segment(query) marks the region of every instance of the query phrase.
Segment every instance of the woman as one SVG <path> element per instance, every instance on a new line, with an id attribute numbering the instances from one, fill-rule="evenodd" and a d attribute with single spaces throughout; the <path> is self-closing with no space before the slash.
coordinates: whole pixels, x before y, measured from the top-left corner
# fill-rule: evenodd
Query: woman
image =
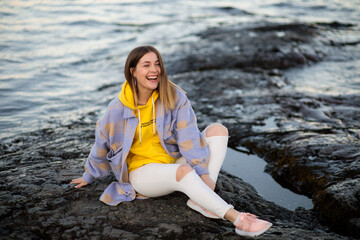
<path id="1" fill-rule="evenodd" d="M 159 197 L 175 191 L 181 191 L 190 198 L 186 204 L 191 208 L 210 218 L 221 218 L 231 221 L 235 226 L 236 233 L 245 236 L 258 236 L 270 228 L 272 224 L 248 213 L 240 213 L 218 196 L 214 191 L 217 178 L 226 153 L 228 136 L 228 130 L 221 124 L 211 124 L 201 134 L 196 123 L 196 118 L 189 101 L 182 90 L 168 79 L 162 58 L 158 50 L 151 46 L 141 46 L 132 50 L 127 59 L 124 70 L 126 80 L 118 96 L 109 105 L 104 115 L 97 123 L 95 143 L 86 162 L 83 177 L 72 180 L 71 184 L 76 184 L 76 188 L 82 187 L 92 182 L 97 178 L 102 178 L 108 175 L 111 169 L 118 181 L 110 184 L 99 199 L 109 205 L 115 206 L 124 201 L 131 201 L 136 198 Z"/>

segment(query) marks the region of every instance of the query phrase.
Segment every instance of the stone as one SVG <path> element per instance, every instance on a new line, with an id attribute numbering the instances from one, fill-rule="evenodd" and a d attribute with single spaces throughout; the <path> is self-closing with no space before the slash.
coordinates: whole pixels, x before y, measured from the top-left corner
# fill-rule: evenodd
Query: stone
<path id="1" fill-rule="evenodd" d="M 275 224 L 261 239 L 355 239 L 359 233 L 359 139 L 360 97 L 352 95 L 332 96 L 306 94 L 295 91 L 285 76 L 287 70 L 296 67 L 305 67 L 327 58 L 332 53 L 347 52 L 340 44 L 335 47 L 327 43 L 331 40 L 321 26 L 325 26 L 329 29 L 345 29 L 351 26 L 328 23 L 322 25 L 303 23 L 268 23 L 260 22 L 245 25 L 234 25 L 208 29 L 198 34 L 199 41 L 183 43 L 168 56 L 167 69 L 171 79 L 186 91 L 198 118 L 198 124 L 201 129 L 213 122 L 222 122 L 230 131 L 229 146 L 234 148 L 241 146 L 265 159 L 268 163 L 267 169 L 276 180 L 293 191 L 312 197 L 316 208 L 312 210 L 298 209 L 291 211 L 263 199 L 251 185 L 225 172 L 220 173 L 215 191 L 238 210 L 251 212 Z M 72 178 L 81 177 L 84 162 L 94 140 L 94 130 L 98 116 L 90 110 L 71 120 L 67 119 L 52 128 L 46 128 L 28 132 L 0 142 L 0 235 L 7 239 L 21 238 L 47 239 L 51 238 L 80 239 L 145 239 L 238 239 L 232 224 L 222 220 L 211 220 L 186 207 L 187 196 L 178 192 L 162 197 L 123 203 L 115 207 L 108 206 L 99 201 L 100 194 L 114 179 L 113 175 L 80 189 L 68 185 Z M 276 128 L 258 130 L 269 117 L 273 117 Z"/>

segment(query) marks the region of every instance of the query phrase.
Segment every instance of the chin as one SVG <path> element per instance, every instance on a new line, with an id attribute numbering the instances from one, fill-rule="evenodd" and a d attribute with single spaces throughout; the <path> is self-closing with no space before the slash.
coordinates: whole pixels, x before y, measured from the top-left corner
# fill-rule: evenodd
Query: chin
<path id="1" fill-rule="evenodd" d="M 157 89 L 159 84 L 158 83 L 156 84 L 150 84 L 152 85 L 148 86 L 150 90 L 151 89 L 153 90 Z"/>

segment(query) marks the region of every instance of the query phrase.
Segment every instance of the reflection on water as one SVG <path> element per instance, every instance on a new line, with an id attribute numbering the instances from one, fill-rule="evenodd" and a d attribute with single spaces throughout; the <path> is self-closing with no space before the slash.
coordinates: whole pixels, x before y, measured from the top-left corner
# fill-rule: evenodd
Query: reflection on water
<path id="1" fill-rule="evenodd" d="M 273 202 L 278 205 L 282 206 L 290 210 L 294 210 L 298 207 L 302 207 L 306 209 L 311 209 L 313 205 L 312 201 L 308 197 L 294 193 L 289 190 L 284 188 L 280 185 L 268 174 L 264 172 L 264 170 L 266 163 L 264 160 L 255 155 L 250 155 L 228 148 L 227 154 L 222 169 L 231 174 L 240 178 L 254 186 L 260 195 L 265 199 Z"/>
<path id="2" fill-rule="evenodd" d="M 305 68 L 298 68 L 289 70 L 285 74 L 291 82 L 295 84 L 296 91 L 307 92 L 317 94 L 321 93 L 331 95 L 343 95 L 360 94 L 360 72 L 358 71 L 356 66 L 360 65 L 360 59 L 355 59 L 343 61 L 339 61 L 339 59 L 331 59 L 325 62 L 321 62 L 313 66 L 309 66 Z"/>
<path id="3" fill-rule="evenodd" d="M 264 120 L 264 125 L 259 126 L 257 125 L 252 126 L 252 129 L 255 131 L 269 131 L 278 129 L 275 121 L 276 119 L 276 117 L 272 117 L 274 116 L 270 117 Z"/>
<path id="4" fill-rule="evenodd" d="M 294 0 L 258 0 L 248 1 L 228 0 L 224 1 L 212 0 L 185 1 L 181 0 L 162 1 L 154 0 L 105 0 L 76 0 L 54 1 L 32 0 L 0 1 L 0 138 L 19 133 L 30 131 L 38 127 L 44 127 L 49 119 L 61 117 L 78 110 L 84 111 L 89 106 L 99 106 L 99 100 L 104 98 L 104 94 L 95 92 L 100 86 L 123 82 L 122 68 L 127 54 L 135 46 L 147 44 L 155 45 L 165 56 L 174 56 L 173 52 L 178 50 L 177 44 L 199 40 L 197 33 L 208 28 L 231 24 L 245 24 L 255 21 L 310 21 L 325 22 L 338 21 L 355 24 L 359 22 L 359 5 L 352 0 L 316 0 L 312 1 Z M 310 74 L 301 75 L 294 73 L 294 79 L 301 79 L 302 87 L 317 91 L 317 85 L 312 84 L 321 80 L 322 86 L 332 82 L 330 90 L 336 92 L 340 87 L 344 92 L 354 89 L 359 90 L 358 71 L 350 68 L 359 64 L 354 56 L 354 62 L 349 64 L 348 68 L 339 66 L 335 69 L 346 69 L 335 76 L 346 81 L 334 81 L 334 72 L 327 74 L 323 69 L 332 69 L 326 66 L 319 69 L 312 69 Z M 341 35 L 339 41 L 357 42 L 359 38 L 358 31 Z M 314 71 L 319 70 L 315 82 L 311 77 Z M 26 103 L 18 104 L 19 100 Z"/>

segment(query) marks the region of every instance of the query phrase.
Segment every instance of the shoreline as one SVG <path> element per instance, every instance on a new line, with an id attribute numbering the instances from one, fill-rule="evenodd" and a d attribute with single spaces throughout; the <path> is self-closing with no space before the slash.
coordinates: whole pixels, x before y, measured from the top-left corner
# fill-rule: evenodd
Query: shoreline
<path id="1" fill-rule="evenodd" d="M 210 238 L 239 239 L 231 223 L 221 220 L 215 220 L 206 218 L 186 206 L 187 197 L 183 194 L 175 193 L 162 197 L 121 203 L 115 207 L 106 205 L 99 200 L 101 193 L 115 178 L 111 175 L 102 180 L 98 180 L 84 188 L 78 190 L 68 184 L 72 179 L 82 175 L 85 158 L 91 146 L 95 124 L 85 123 L 79 120 L 71 124 L 59 126 L 55 129 L 46 129 L 29 133 L 15 140 L 18 144 L 13 143 L 11 153 L 4 154 L 10 159 L 18 161 L 8 161 L 6 165 L 1 165 L 1 180 L 0 233 L 8 239 L 41 239 L 45 238 L 66 239 L 86 238 L 131 239 L 147 238 L 158 239 L 187 239 Z M 298 239 L 304 236 L 311 238 L 348 239 L 352 238 L 337 234 L 320 222 L 315 212 L 301 208 L 291 211 L 265 200 L 259 196 L 254 187 L 240 179 L 221 170 L 215 190 L 222 198 L 242 211 L 248 211 L 273 222 L 274 226 L 262 236 L 262 239 Z M 4 159 L 0 157 L 3 164 Z"/>
<path id="2" fill-rule="evenodd" d="M 199 34 L 202 40 L 196 43 L 186 43 L 187 47 L 167 63 L 171 79 L 186 91 L 198 118 L 199 127 L 203 128 L 211 122 L 222 122 L 230 131 L 229 147 L 243 146 L 268 161 L 267 168 L 275 179 L 293 190 L 311 197 L 316 205 L 314 210 L 299 209 L 290 211 L 265 200 L 258 195 L 253 187 L 239 179 L 222 172 L 216 190 L 224 199 L 239 209 L 257 214 L 273 222 L 274 226 L 263 235 L 263 239 L 297 239 L 302 237 L 336 239 L 351 239 L 359 234 L 360 225 L 356 219 L 359 214 L 359 201 L 356 197 L 360 185 L 359 152 L 359 125 L 355 120 L 360 118 L 360 96 L 314 96 L 294 90 L 291 83 L 283 75 L 287 69 L 314 64 L 328 57 L 330 53 L 342 50 L 342 46 L 328 44 L 331 40 L 324 33 L 323 25 L 295 23 L 288 24 L 270 23 L 257 23 L 252 26 L 224 26 L 220 28 L 213 28 Z M 113 180 L 112 175 L 103 181 L 97 181 L 87 188 L 75 190 L 68 184 L 72 178 L 80 176 L 83 170 L 83 165 L 94 139 L 94 132 L 97 115 L 90 111 L 69 123 L 22 134 L 0 143 L 1 205 L 0 211 L 2 236 L 30 238 L 46 238 L 56 235 L 60 238 L 100 237 L 133 239 L 148 236 L 155 238 L 236 238 L 231 225 L 222 221 L 209 220 L 185 207 L 186 197 L 177 193 L 159 198 L 120 204 L 117 208 L 106 206 L 97 200 L 107 183 Z M 258 129 L 270 117 L 275 117 L 276 126 L 270 129 Z M 328 23 L 325 27 L 339 29 L 339 24 Z M 353 27 L 340 24 L 340 28 L 347 29 Z M 252 37 L 251 32 L 256 32 L 256 38 Z M 112 91 L 106 88 L 98 92 Z"/>
<path id="3" fill-rule="evenodd" d="M 178 65 L 189 67 L 174 76 L 174 81 L 186 90 L 196 111 L 200 116 L 200 125 L 205 126 L 211 122 L 219 122 L 228 127 L 230 133 L 229 146 L 234 148 L 238 146 L 244 147 L 268 162 L 267 169 L 275 180 L 293 191 L 307 196 L 313 199 L 315 212 L 319 214 L 322 221 L 341 233 L 356 236 L 360 235 L 360 223 L 358 219 L 360 212 L 358 193 L 360 189 L 360 144 L 359 123 L 355 120 L 360 118 L 360 95 L 354 94 L 336 96 L 298 91 L 286 76 L 287 70 L 302 67 L 315 65 L 319 62 L 331 61 L 341 56 L 342 61 L 347 58 L 356 59 L 360 57 L 351 42 L 339 44 L 339 39 L 333 39 L 334 32 L 356 31 L 357 26 L 335 22 L 318 24 L 290 23 L 253 23 L 246 27 L 234 25 L 210 29 L 199 34 L 202 38 L 194 47 L 188 54 Z M 273 126 L 268 129 L 261 129 L 268 119 L 273 119 Z"/>

